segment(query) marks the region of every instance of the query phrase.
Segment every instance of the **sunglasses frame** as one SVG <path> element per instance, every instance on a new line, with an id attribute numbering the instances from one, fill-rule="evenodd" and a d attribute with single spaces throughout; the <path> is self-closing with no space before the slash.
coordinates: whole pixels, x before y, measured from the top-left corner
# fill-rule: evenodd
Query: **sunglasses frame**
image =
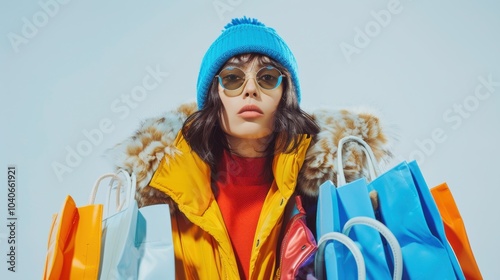
<path id="1" fill-rule="evenodd" d="M 278 68 L 271 65 L 267 65 L 260 68 L 256 71 L 250 71 L 246 72 L 241 69 L 241 68 L 234 66 L 230 66 L 226 67 L 220 71 L 218 75 L 215 76 L 218 80 L 219 85 L 223 88 L 227 96 L 236 96 L 240 95 L 244 86 L 249 79 L 247 75 L 249 73 L 254 73 L 255 75 L 254 79 L 259 88 L 265 91 L 266 90 L 273 90 L 280 86 L 282 84 L 283 78 L 285 76 Z M 238 88 L 234 89 L 229 89 L 225 88 L 222 82 L 222 77 L 219 75 L 225 70 L 229 68 L 241 70 L 240 71 L 245 74 L 245 79 L 241 85 Z M 279 77 L 278 75 L 278 80 L 276 84 L 273 88 L 268 89 L 261 86 L 258 81 L 257 77 L 257 73 L 266 68 L 270 68 L 274 69 L 280 73 Z M 227 94 L 226 91 L 234 92 L 239 91 L 238 94 Z"/>

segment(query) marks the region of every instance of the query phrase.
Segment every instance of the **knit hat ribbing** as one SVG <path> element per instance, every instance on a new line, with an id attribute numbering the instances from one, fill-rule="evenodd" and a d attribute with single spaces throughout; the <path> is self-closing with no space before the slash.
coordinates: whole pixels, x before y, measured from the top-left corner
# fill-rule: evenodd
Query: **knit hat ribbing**
<path id="1" fill-rule="evenodd" d="M 256 19 L 252 19 L 244 17 L 240 19 L 235 18 L 228 24 L 224 28 L 221 35 L 211 45 L 203 58 L 197 82 L 197 101 L 199 109 L 203 108 L 207 97 L 208 91 L 218 70 L 233 56 L 248 53 L 257 53 L 268 56 L 278 62 L 290 72 L 292 82 L 296 92 L 298 101 L 300 102 L 300 87 L 297 70 L 297 64 L 295 58 L 285 42 L 276 32 L 273 28 L 267 27 Z"/>

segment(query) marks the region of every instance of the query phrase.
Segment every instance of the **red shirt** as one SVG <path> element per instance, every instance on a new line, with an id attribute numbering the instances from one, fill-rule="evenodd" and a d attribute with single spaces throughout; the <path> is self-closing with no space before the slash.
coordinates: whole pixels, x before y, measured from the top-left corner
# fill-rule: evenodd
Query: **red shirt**
<path id="1" fill-rule="evenodd" d="M 225 150 L 218 166 L 216 182 L 217 192 L 216 198 L 235 252 L 241 279 L 248 279 L 251 253 L 256 229 L 261 209 L 269 189 L 273 180 L 272 172 L 267 164 L 267 157 L 255 158 L 245 158 L 236 156 Z"/>

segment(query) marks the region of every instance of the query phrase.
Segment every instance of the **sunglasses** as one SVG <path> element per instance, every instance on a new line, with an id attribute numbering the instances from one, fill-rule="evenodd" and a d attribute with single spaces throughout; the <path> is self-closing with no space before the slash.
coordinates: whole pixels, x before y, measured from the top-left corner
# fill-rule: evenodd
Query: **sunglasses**
<path id="1" fill-rule="evenodd" d="M 251 78 L 248 74 L 255 73 L 255 79 L 257 83 L 262 89 L 271 90 L 277 88 L 281 83 L 284 76 L 281 71 L 276 68 L 272 66 L 265 66 L 260 69 L 256 72 L 245 72 L 239 68 L 230 66 L 223 69 L 219 74 L 215 76 L 219 81 L 219 83 L 225 90 L 226 95 L 231 96 L 237 96 L 241 94 L 245 81 Z"/>

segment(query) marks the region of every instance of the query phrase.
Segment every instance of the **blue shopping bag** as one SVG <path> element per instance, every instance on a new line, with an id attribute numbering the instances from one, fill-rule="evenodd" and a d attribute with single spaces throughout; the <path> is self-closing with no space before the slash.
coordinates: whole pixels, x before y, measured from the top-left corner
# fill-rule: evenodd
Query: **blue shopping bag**
<path id="1" fill-rule="evenodd" d="M 378 194 L 380 215 L 380 220 L 389 228 L 399 241 L 402 250 L 404 270 L 403 279 L 465 279 L 455 256 L 450 250 L 446 238 L 440 235 L 438 227 L 442 227 L 439 214 L 432 206 L 433 202 L 425 195 L 426 186 L 415 162 L 410 164 L 402 162 L 378 177 L 370 183 L 370 187 L 376 190 Z"/>
<path id="2" fill-rule="evenodd" d="M 337 181 L 340 186 L 336 187 L 330 180 L 320 186 L 317 214 L 317 231 L 318 239 L 331 232 L 345 232 L 361 251 L 366 269 L 366 279 L 391 279 L 390 264 L 395 268 L 394 279 L 399 279 L 402 274 L 402 268 L 399 245 L 396 239 L 385 226 L 375 220 L 375 215 L 368 191 L 368 183 L 365 177 L 346 184 L 343 168 L 342 149 L 347 142 L 354 141 L 360 144 L 360 148 L 366 155 L 368 167 L 371 179 L 376 178 L 378 170 L 373 164 L 374 157 L 368 145 L 362 140 L 356 137 L 345 137 L 339 141 L 337 154 L 338 160 L 337 171 Z M 322 244 L 321 253 L 325 252 L 326 274 L 326 279 L 356 279 L 358 271 L 356 258 L 350 249 L 341 242 L 333 243 Z M 363 222 L 350 223 L 357 218 L 364 218 Z M 387 258 L 395 258 L 395 264 L 388 262 Z M 379 232 L 387 239 L 388 243 L 383 242 Z M 389 243 L 390 247 L 387 251 L 392 253 L 387 254 L 385 245 Z M 345 228 L 347 224 L 352 224 L 347 233 Z"/>
<path id="3" fill-rule="evenodd" d="M 436 203 L 426 182 L 418 164 L 416 161 L 411 161 L 408 165 L 413 177 L 419 198 L 421 202 L 424 215 L 430 230 L 434 236 L 435 236 L 441 241 L 447 252 L 457 277 L 458 278 L 464 279 L 465 277 L 459 263 L 458 259 L 455 254 L 452 247 L 447 238 L 444 227 L 444 223 Z"/>
<path id="4" fill-rule="evenodd" d="M 376 229 L 368 227 L 359 226 L 353 228 L 349 235 L 358 245 L 361 249 L 367 270 L 367 279 L 390 279 L 391 275 L 383 243 L 379 233 Z M 369 197 L 367 186 L 368 184 L 365 178 L 362 178 L 337 188 L 338 197 L 341 207 L 340 217 L 343 227 L 348 220 L 357 217 L 366 217 L 375 219 L 373 207 Z"/>
<path id="5" fill-rule="evenodd" d="M 387 258 L 393 258 L 393 279 L 402 279 L 402 254 L 398 241 L 388 228 L 374 218 L 373 212 L 366 188 L 366 181 L 362 179 L 337 189 L 330 180 L 320 186 L 320 197 L 318 203 L 317 229 L 318 239 L 318 249 L 315 259 L 315 275 L 318 280 L 329 279 L 391 279 Z M 345 208 L 341 203 L 347 203 L 351 205 Z M 385 238 L 387 242 L 382 242 L 381 235 Z M 366 205 L 363 207 L 357 207 L 360 203 Z M 367 215 L 361 214 L 363 212 L 369 213 Z"/>
<path id="6" fill-rule="evenodd" d="M 340 232 L 341 230 L 338 206 L 338 201 L 336 188 L 331 181 L 327 181 L 320 186 L 317 208 L 317 219 L 316 228 L 317 240 L 318 240 L 323 236 L 331 232 Z M 326 269 L 326 279 L 343 279 L 342 273 L 347 270 L 351 271 L 356 269 L 356 264 L 352 262 L 352 260 L 345 262 L 344 249 L 342 244 L 334 243 L 330 242 L 325 244 L 321 251 L 317 253 L 324 255 L 324 262 L 327 264 Z M 346 269 L 338 269 L 338 267 L 342 267 Z"/>

